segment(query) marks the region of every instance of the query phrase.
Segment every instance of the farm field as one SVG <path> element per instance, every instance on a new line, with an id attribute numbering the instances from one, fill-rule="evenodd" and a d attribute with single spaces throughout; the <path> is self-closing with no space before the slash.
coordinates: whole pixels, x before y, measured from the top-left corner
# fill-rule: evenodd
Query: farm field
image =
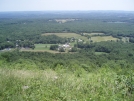
<path id="1" fill-rule="evenodd" d="M 55 45 L 53 44 L 35 44 L 35 49 L 33 50 L 49 50 L 51 45 Z"/>
<path id="2" fill-rule="evenodd" d="M 72 33 L 44 33 L 46 34 L 41 34 L 46 36 L 49 35 L 56 35 L 63 38 L 70 38 L 74 37 L 76 39 L 81 39 L 85 41 L 89 41 L 87 37 L 79 35 L 80 34 Z"/>
<path id="3" fill-rule="evenodd" d="M 35 44 L 35 49 L 31 51 L 44 52 L 57 53 L 61 53 L 58 51 L 50 50 L 50 46 L 52 45 L 56 45 L 55 44 Z M 67 47 L 65 52 L 62 52 L 62 53 L 67 53 L 68 53 L 68 49 L 69 50 Z M 75 43 L 76 42 L 69 44 L 73 47 Z M 60 45 L 62 45 L 61 43 Z"/>
<path id="4" fill-rule="evenodd" d="M 27 49 L 23 48 L 25 49 L 21 49 L 21 51 L 25 51 L 38 52 L 44 52 L 57 53 L 61 53 L 57 51 L 50 50 L 50 46 L 52 45 L 56 45 L 54 44 L 34 44 L 35 46 L 34 50 L 30 48 L 25 48 Z M 52 35 L 53 34 L 63 38 L 65 37 L 69 38 L 73 37 L 77 39 L 83 39 L 85 42 L 85 40 L 88 41 L 90 41 L 85 37 L 75 33 L 47 33 L 43 35 Z M 109 41 L 114 40 L 114 41 L 118 40 L 118 39 L 111 36 L 93 36 L 93 37 L 92 36 L 90 40 L 92 40 L 94 42 Z M 76 40 L 75 42 L 71 42 L 70 44 L 72 48 L 74 45 L 75 43 L 76 45 Z M 69 48 L 68 50 L 67 48 L 65 52 L 62 53 L 68 53 Z M 104 53 L 95 53 L 98 55 L 102 54 Z M 93 35 L 93 33 L 91 34 Z"/>
<path id="5" fill-rule="evenodd" d="M 50 46 L 55 44 L 35 44 L 35 46 L 34 50 L 30 48 L 26 49 L 21 49 L 21 51 L 25 51 L 38 52 L 45 52 L 56 53 L 60 53 L 58 51 L 54 51 L 50 50 Z"/>
<path id="6" fill-rule="evenodd" d="M 109 53 L 103 52 L 95 52 L 95 56 L 96 55 L 108 54 Z"/>
<path id="7" fill-rule="evenodd" d="M 95 42 L 108 41 L 114 40 L 113 41 L 119 40 L 118 39 L 111 36 L 93 36 L 95 37 L 91 37 L 91 39 L 94 43 Z"/>
<path id="8" fill-rule="evenodd" d="M 34 52 L 43 52 L 56 53 L 61 53 L 57 51 L 47 50 L 34 50 L 30 49 L 28 50 L 21 50 L 21 51 Z"/>
<path id="9" fill-rule="evenodd" d="M 55 44 L 35 44 L 34 43 L 35 47 L 33 51 L 31 48 L 23 49 L 21 49 L 21 51 L 25 51 L 38 52 L 44 52 L 57 53 L 61 53 L 57 51 L 50 50 L 50 46 Z M 42 35 L 53 35 L 53 34 L 63 38 L 67 37 L 65 38 L 69 38 L 73 37 L 77 39 L 81 39 L 85 41 L 89 41 L 87 38 L 87 37 L 79 35 L 80 34 L 72 33 L 47 33 Z M 118 40 L 118 39 L 111 36 L 93 36 L 93 38 L 92 36 L 90 40 L 92 40 L 94 42 L 109 41 L 114 40 L 114 41 Z M 76 45 L 76 41 L 69 44 L 73 47 L 74 45 L 75 43 Z M 100 33 L 90 33 L 93 35 L 97 35 Z M 64 52 L 62 53 L 67 53 L 68 51 L 68 49 Z M 102 53 L 97 53 L 97 55 L 100 54 Z"/>
<path id="10" fill-rule="evenodd" d="M 30 48 L 24 49 L 24 48 L 19 51 L 24 51 L 37 52 L 43 52 L 56 53 L 61 53 L 58 51 L 50 50 L 50 46 L 52 45 L 56 45 L 54 44 L 35 44 L 35 46 L 34 50 Z M 68 52 L 68 48 L 65 52 L 61 52 L 63 53 L 67 53 Z M 71 43 L 71 46 L 74 46 L 75 43 Z"/>

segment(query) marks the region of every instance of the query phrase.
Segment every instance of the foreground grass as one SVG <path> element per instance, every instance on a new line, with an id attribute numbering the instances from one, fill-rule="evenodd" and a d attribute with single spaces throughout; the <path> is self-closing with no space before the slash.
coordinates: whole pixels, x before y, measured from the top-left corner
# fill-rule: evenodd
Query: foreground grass
<path id="1" fill-rule="evenodd" d="M 131 71 L 130 74 L 132 75 L 125 75 L 123 74 L 119 75 L 118 73 L 111 69 L 107 68 L 101 68 L 97 70 L 91 71 L 93 72 L 88 72 L 81 68 L 79 68 L 74 71 L 69 71 L 66 69 L 59 69 L 62 67 L 60 66 L 54 70 L 50 69 L 44 70 L 26 70 L 6 69 L 0 69 L 0 101 L 133 101 L 134 99 L 134 94 L 132 86 L 134 83 L 134 76 Z M 119 71 L 122 72 L 122 70 Z"/>

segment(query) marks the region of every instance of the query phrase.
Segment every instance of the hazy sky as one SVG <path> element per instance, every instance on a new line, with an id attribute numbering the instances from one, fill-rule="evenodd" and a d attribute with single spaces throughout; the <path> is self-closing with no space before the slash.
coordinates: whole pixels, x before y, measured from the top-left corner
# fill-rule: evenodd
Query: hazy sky
<path id="1" fill-rule="evenodd" d="M 134 0 L 0 0 L 0 11 L 33 11 L 44 10 L 42 11 L 49 10 L 121 10 L 134 11 Z"/>

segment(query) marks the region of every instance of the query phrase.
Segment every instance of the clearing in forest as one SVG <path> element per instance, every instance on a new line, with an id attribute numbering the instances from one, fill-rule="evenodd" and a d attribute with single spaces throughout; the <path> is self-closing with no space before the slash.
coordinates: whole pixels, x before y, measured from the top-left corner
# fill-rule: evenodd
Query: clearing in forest
<path id="1" fill-rule="evenodd" d="M 35 49 L 33 50 L 49 50 L 51 45 L 55 45 L 53 44 L 33 44 L 35 45 Z"/>
<path id="2" fill-rule="evenodd" d="M 109 53 L 103 52 L 95 52 L 95 55 L 100 55 L 104 54 L 107 55 Z"/>
<path id="3" fill-rule="evenodd" d="M 108 41 L 112 41 L 110 40 L 114 41 L 117 41 L 118 39 L 119 38 L 115 38 L 111 36 L 93 36 L 95 37 L 91 37 L 91 39 L 94 43 L 95 42 Z"/>
<path id="4" fill-rule="evenodd" d="M 46 36 L 49 35 L 54 35 L 64 38 L 70 38 L 74 37 L 76 39 L 81 39 L 85 41 L 89 41 L 87 37 L 83 36 L 79 35 L 81 34 L 71 33 L 44 33 L 46 34 L 41 34 Z"/>
<path id="5" fill-rule="evenodd" d="M 33 44 L 35 45 L 35 49 L 33 50 L 29 48 L 30 49 L 21 49 L 21 51 L 25 51 L 36 52 L 45 52 L 56 53 L 60 53 L 57 51 L 50 50 L 50 46 L 55 44 Z"/>

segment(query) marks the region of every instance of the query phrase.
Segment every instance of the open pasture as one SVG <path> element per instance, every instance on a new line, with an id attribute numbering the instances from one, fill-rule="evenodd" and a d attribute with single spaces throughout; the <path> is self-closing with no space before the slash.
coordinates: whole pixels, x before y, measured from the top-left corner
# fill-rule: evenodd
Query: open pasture
<path id="1" fill-rule="evenodd" d="M 52 44 L 35 44 L 35 49 L 33 50 L 49 50 L 51 45 L 54 45 Z"/>
<path id="2" fill-rule="evenodd" d="M 76 39 L 81 39 L 85 41 L 89 41 L 87 37 L 79 35 L 80 34 L 72 33 L 44 33 L 46 34 L 41 34 L 46 36 L 49 35 L 56 35 L 63 38 L 70 38 L 74 37 Z"/>
<path id="3" fill-rule="evenodd" d="M 110 40 L 114 41 L 118 40 L 118 39 L 111 36 L 93 36 L 95 37 L 91 37 L 91 39 L 94 43 L 95 42 L 108 41 L 112 41 Z"/>
<path id="4" fill-rule="evenodd" d="M 21 49 L 21 51 L 25 51 L 38 52 L 45 52 L 56 53 L 60 53 L 57 51 L 50 50 L 50 46 L 55 44 L 35 44 L 35 47 L 33 51 L 31 48 L 25 49 Z"/>
<path id="5" fill-rule="evenodd" d="M 44 52 L 55 53 L 53 54 L 58 53 L 59 53 L 61 52 L 50 50 L 34 50 L 31 49 L 27 50 L 21 50 L 21 51 L 34 52 Z"/>
<path id="6" fill-rule="evenodd" d="M 103 52 L 95 52 L 95 55 L 105 55 L 103 54 L 107 55 L 109 53 Z"/>
<path id="7" fill-rule="evenodd" d="M 55 44 L 35 44 L 35 46 L 34 50 L 30 48 L 25 48 L 27 49 L 24 48 L 19 51 L 24 51 L 37 52 L 43 52 L 56 53 L 62 53 L 58 51 L 52 50 L 50 50 L 50 46 L 53 45 L 57 45 Z M 69 47 L 68 49 L 67 47 L 65 52 L 61 52 L 63 53 L 68 53 Z M 73 45 L 76 44 L 76 42 L 72 43 L 71 42 L 71 46 L 75 46 Z M 61 44 L 60 43 L 60 45 L 61 45 Z"/>
<path id="8" fill-rule="evenodd" d="M 50 50 L 50 46 L 55 44 L 35 44 L 35 49 L 32 51 L 41 52 L 45 52 L 56 53 L 60 53 L 57 51 Z"/>

